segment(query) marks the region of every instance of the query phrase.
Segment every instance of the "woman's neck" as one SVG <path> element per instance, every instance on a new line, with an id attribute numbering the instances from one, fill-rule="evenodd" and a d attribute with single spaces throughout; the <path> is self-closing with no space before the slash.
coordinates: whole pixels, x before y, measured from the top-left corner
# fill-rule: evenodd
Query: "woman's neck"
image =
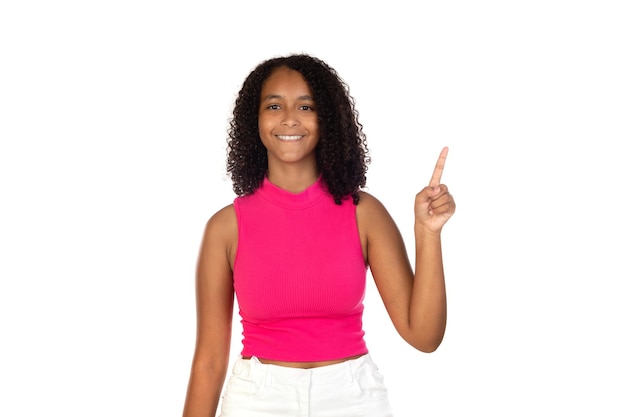
<path id="1" fill-rule="evenodd" d="M 303 191 L 313 184 L 319 177 L 319 173 L 316 168 L 308 169 L 304 169 L 300 166 L 292 167 L 280 165 L 282 166 L 272 166 L 268 168 L 267 178 L 270 182 L 280 188 L 293 193 L 298 193 Z"/>

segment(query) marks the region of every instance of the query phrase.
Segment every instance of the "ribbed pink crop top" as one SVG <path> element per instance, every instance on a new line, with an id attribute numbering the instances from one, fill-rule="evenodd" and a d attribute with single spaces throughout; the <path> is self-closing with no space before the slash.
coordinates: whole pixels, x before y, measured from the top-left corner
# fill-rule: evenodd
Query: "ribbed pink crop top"
<path id="1" fill-rule="evenodd" d="M 281 361 L 317 361 L 332 360 L 367 353 L 362 326 L 363 301 L 365 290 L 367 266 L 363 258 L 356 218 L 356 207 L 349 198 L 340 205 L 336 204 L 319 179 L 303 192 L 294 194 L 277 187 L 266 178 L 261 185 L 252 195 L 236 198 L 234 202 L 237 217 L 239 236 L 234 272 L 234 283 L 243 331 L 243 348 L 241 355 Z"/>

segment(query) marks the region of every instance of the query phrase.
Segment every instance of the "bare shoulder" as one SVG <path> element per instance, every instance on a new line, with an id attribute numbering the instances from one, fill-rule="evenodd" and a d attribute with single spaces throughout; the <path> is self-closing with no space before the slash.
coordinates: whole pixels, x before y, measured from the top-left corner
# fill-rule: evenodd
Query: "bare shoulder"
<path id="1" fill-rule="evenodd" d="M 384 265 L 396 258 L 396 254 L 402 254 L 404 249 L 401 235 L 393 219 L 382 202 L 372 195 L 366 192 L 360 192 L 360 200 L 356 209 L 358 227 L 365 258 L 372 269 L 372 273 L 376 272 L 376 277 L 381 283 L 382 277 L 380 265 Z"/>
<path id="2" fill-rule="evenodd" d="M 382 218 L 390 217 L 386 208 L 381 201 L 371 194 L 363 191 L 360 191 L 360 199 L 357 208 L 357 216 L 360 221 L 369 223 L 378 221 Z"/>
<path id="3" fill-rule="evenodd" d="M 371 194 L 363 191 L 360 194 L 360 199 L 356 209 L 356 214 L 359 233 L 361 237 L 362 245 L 365 249 L 365 253 L 366 259 L 373 243 L 381 240 L 381 236 L 385 236 L 390 232 L 397 230 L 394 222 L 386 208 L 382 202 Z"/>
<path id="4" fill-rule="evenodd" d="M 204 235 L 204 242 L 203 246 L 205 249 L 210 248 L 226 254 L 228 260 L 232 267 L 235 257 L 238 240 L 238 230 L 236 212 L 233 204 L 229 204 L 216 212 L 210 217 L 206 224 Z"/>
<path id="5" fill-rule="evenodd" d="M 357 220 L 361 234 L 371 244 L 373 239 L 378 240 L 382 238 L 386 239 L 391 238 L 395 239 L 399 235 L 399 231 L 394 220 L 385 206 L 382 202 L 371 194 L 364 192 L 359 193 L 361 197 L 357 209 Z"/>
<path id="6" fill-rule="evenodd" d="M 232 232 L 233 227 L 236 232 L 237 225 L 237 221 L 235 209 L 233 204 L 229 204 L 216 212 L 210 217 L 207 223 L 207 230 L 210 229 L 217 233 L 225 233 Z"/>

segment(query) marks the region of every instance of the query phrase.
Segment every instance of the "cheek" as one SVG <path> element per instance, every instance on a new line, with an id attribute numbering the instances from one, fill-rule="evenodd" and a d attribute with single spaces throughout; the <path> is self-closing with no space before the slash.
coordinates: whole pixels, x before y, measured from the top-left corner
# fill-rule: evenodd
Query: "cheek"
<path id="1" fill-rule="evenodd" d="M 319 140 L 320 130 L 319 125 L 317 123 L 309 130 L 312 132 L 316 135 L 318 140 Z"/>
<path id="2" fill-rule="evenodd" d="M 319 134 L 320 129 L 319 128 L 319 123 L 316 117 L 315 119 L 309 120 L 307 124 L 308 129 L 310 132 L 314 132 L 317 134 Z"/>
<path id="3" fill-rule="evenodd" d="M 258 128 L 260 135 L 266 134 L 271 131 L 271 123 L 266 119 L 268 118 L 259 118 L 258 121 Z"/>

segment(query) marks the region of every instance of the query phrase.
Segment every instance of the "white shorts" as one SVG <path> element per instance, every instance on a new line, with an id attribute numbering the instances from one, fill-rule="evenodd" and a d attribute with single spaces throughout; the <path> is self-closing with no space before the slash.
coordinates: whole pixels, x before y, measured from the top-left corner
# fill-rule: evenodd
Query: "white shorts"
<path id="1" fill-rule="evenodd" d="M 387 391 L 382 376 L 368 353 L 359 358 L 340 363 L 317 368 L 303 369 L 264 364 L 254 357 L 248 360 L 239 358 L 233 366 L 232 374 L 227 382 L 222 400 L 220 417 L 392 417 Z"/>

